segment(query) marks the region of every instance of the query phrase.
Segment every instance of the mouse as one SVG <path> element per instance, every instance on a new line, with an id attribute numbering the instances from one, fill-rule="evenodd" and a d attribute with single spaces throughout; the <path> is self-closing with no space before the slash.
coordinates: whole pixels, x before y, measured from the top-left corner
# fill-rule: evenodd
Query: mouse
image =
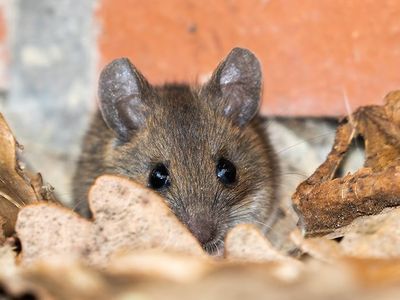
<path id="1" fill-rule="evenodd" d="M 77 212 L 90 218 L 87 198 L 89 189 L 97 177 L 103 174 L 115 174 L 125 176 L 160 194 L 177 217 L 199 241 L 205 251 L 211 254 L 220 253 L 224 246 L 224 239 L 228 231 L 238 224 L 247 223 L 256 225 L 263 233 L 267 233 L 276 220 L 279 209 L 279 165 L 278 158 L 270 141 L 265 123 L 259 113 L 262 96 L 262 74 L 260 62 L 252 52 L 243 48 L 234 48 L 218 65 L 207 82 L 203 84 L 171 83 L 153 86 L 127 58 L 118 58 L 107 64 L 100 73 L 98 87 L 98 108 L 83 139 L 81 153 L 73 180 L 73 191 Z"/>

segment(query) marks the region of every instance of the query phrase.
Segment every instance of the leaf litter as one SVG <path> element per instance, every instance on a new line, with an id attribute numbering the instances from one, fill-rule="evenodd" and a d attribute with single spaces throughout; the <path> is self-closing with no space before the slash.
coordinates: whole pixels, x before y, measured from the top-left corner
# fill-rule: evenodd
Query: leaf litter
<path id="1" fill-rule="evenodd" d="M 162 198 L 128 179 L 106 174 L 98 179 L 90 191 L 89 202 L 94 217 L 90 220 L 84 219 L 71 210 L 58 204 L 48 186 L 44 185 L 41 176 L 33 176 L 19 168 L 16 154 L 17 145 L 4 119 L 0 117 L 0 180 L 0 279 L 0 297 L 20 297 L 29 295 L 37 299 L 220 299 L 242 298 L 257 299 L 267 297 L 285 299 L 334 298 L 395 299 L 400 293 L 400 208 L 396 208 L 400 201 L 400 92 L 394 92 L 385 97 L 385 106 L 369 106 L 361 108 L 344 120 L 338 128 L 334 146 L 326 160 L 311 177 L 299 185 L 292 201 L 300 220 L 298 227 L 288 236 L 280 237 L 296 245 L 297 251 L 289 253 L 278 249 L 253 226 L 244 224 L 236 226 L 226 236 L 224 257 L 209 257 L 202 249 L 197 241 L 169 209 Z M 352 174 L 347 174 L 341 178 L 334 178 L 352 139 L 359 135 L 364 138 L 366 158 L 364 167 Z M 22 247 L 19 251 L 15 249 L 18 239 Z"/>

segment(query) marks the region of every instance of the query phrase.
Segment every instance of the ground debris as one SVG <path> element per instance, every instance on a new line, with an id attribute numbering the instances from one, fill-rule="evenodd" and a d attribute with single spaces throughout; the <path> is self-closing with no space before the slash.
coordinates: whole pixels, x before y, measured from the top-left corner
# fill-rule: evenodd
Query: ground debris
<path id="1" fill-rule="evenodd" d="M 355 218 L 366 215 L 379 214 L 385 207 L 400 206 L 400 90 L 388 94 L 385 99 L 385 106 L 370 106 L 362 107 L 343 121 L 337 130 L 335 141 L 331 151 L 326 160 L 307 180 L 300 184 L 292 198 L 295 210 L 299 213 L 299 225 L 305 236 L 313 236 L 326 234 L 351 223 Z M 358 135 L 363 137 L 365 144 L 365 166 L 353 174 L 349 174 L 341 178 L 334 178 L 336 172 L 349 148 L 351 141 Z"/>

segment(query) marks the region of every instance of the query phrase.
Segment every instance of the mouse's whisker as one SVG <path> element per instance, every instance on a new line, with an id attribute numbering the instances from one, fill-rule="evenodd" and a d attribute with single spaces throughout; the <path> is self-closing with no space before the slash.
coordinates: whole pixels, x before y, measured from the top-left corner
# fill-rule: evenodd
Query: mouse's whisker
<path id="1" fill-rule="evenodd" d="M 272 176 L 269 176 L 264 179 L 267 180 L 277 178 L 284 176 L 294 176 L 301 177 L 305 179 L 306 179 L 310 176 L 303 173 L 295 172 L 286 172 L 282 173 L 279 173 Z"/>
<path id="2" fill-rule="evenodd" d="M 134 176 L 136 174 L 133 174 L 131 170 L 130 170 L 125 167 L 121 166 L 118 166 L 114 169 L 119 173 L 125 174 L 130 176 Z M 119 172 L 122 171 L 124 172 Z"/>
<path id="3" fill-rule="evenodd" d="M 188 215 L 187 214 L 187 208 L 184 202 L 184 200 L 182 196 L 181 198 L 181 193 L 179 187 L 178 187 L 175 192 L 173 189 L 169 190 L 169 196 L 166 197 L 171 204 L 175 204 L 175 207 L 179 208 L 182 212 L 180 213 Z"/>
<path id="4" fill-rule="evenodd" d="M 213 202 L 212 204 L 212 208 L 213 210 L 220 201 L 220 198 L 223 191 L 222 187 L 220 188 L 218 188 L 214 196 Z"/>
<path id="5" fill-rule="evenodd" d="M 334 135 L 336 132 L 336 128 L 332 130 L 322 134 L 309 138 L 303 140 L 285 148 L 278 150 L 275 152 L 279 155 L 283 153 L 296 147 L 306 143 L 309 142 L 331 135 Z"/>
<path id="6" fill-rule="evenodd" d="M 235 212 L 236 210 L 244 208 L 248 209 L 249 205 L 251 205 L 253 202 L 254 201 L 250 198 L 246 198 L 237 204 L 233 206 L 232 205 L 231 212 Z"/>
<path id="7" fill-rule="evenodd" d="M 273 228 L 272 227 L 271 225 L 267 224 L 264 222 L 259 221 L 257 220 L 253 220 L 252 224 L 253 223 L 257 224 L 262 225 L 262 227 L 269 229 Z"/>
<path id="8" fill-rule="evenodd" d="M 241 223 L 247 223 L 247 222 L 251 223 L 251 222 L 254 218 L 254 217 L 250 212 L 243 211 L 233 214 L 229 215 L 226 221 L 232 225 L 235 225 Z"/>

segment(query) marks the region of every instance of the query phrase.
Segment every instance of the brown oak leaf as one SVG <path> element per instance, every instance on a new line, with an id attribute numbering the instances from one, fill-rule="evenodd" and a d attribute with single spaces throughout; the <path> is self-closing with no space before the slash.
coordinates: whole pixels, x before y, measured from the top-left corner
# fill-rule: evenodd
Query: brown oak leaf
<path id="1" fill-rule="evenodd" d="M 306 236 L 311 236 L 327 234 L 340 227 L 350 224 L 355 218 L 366 215 L 379 214 L 384 208 L 400 205 L 400 94 L 400 90 L 388 94 L 385 99 L 385 106 L 368 106 L 359 108 L 338 127 L 334 144 L 325 162 L 316 170 L 312 176 L 298 186 L 296 191 L 292 198 L 295 209 L 298 213 L 300 226 Z M 344 157 L 352 140 L 359 135 L 363 137 L 365 144 L 365 166 L 353 174 L 348 174 L 341 178 L 333 178 Z"/>

